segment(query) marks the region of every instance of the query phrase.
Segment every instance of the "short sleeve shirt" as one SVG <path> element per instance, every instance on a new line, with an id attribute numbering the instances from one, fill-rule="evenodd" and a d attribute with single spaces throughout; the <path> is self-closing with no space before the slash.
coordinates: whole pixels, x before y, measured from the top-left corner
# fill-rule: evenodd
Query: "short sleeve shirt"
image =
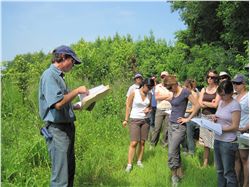
<path id="1" fill-rule="evenodd" d="M 62 109 L 58 110 L 54 108 L 54 105 L 63 99 L 64 95 L 68 93 L 69 92 L 62 76 L 63 72 L 57 68 L 56 68 L 54 64 L 53 64 L 46 70 L 45 70 L 41 77 L 39 85 L 39 114 L 43 121 L 48 121 L 56 123 L 67 123 L 75 121 L 75 117 L 71 103 L 67 104 L 62 107 Z"/>
<path id="2" fill-rule="evenodd" d="M 246 93 L 245 96 L 244 96 L 241 98 L 239 104 L 240 102 L 241 110 L 241 116 L 239 128 L 243 128 L 246 127 L 247 124 L 249 124 L 249 93 Z"/>
<path id="3" fill-rule="evenodd" d="M 173 97 L 173 98 L 170 102 L 172 106 L 172 109 L 170 117 L 170 121 L 174 123 L 177 123 L 177 119 L 180 117 L 184 117 L 187 106 L 188 100 L 188 98 L 191 93 L 188 89 L 184 88 L 183 88 L 179 96 L 175 97 Z"/>
<path id="4" fill-rule="evenodd" d="M 141 85 L 133 84 L 134 85 L 130 86 L 126 95 L 126 97 L 129 97 L 131 94 L 132 93 L 136 90 L 134 89 L 138 89 L 140 86 Z"/>
<path id="5" fill-rule="evenodd" d="M 160 83 L 161 84 L 157 84 L 155 88 L 155 95 L 157 94 L 161 95 L 165 95 L 169 94 L 170 97 L 172 94 L 169 90 Z M 171 109 L 171 105 L 169 101 L 163 100 L 156 100 L 157 102 L 157 109 L 164 110 L 169 110 Z"/>
<path id="6" fill-rule="evenodd" d="M 224 106 L 222 106 L 222 100 L 220 100 L 216 113 L 215 112 L 216 117 L 218 117 L 217 123 L 221 124 L 222 126 L 227 127 L 232 125 L 232 113 L 236 111 L 241 111 L 241 109 L 240 105 L 237 100 L 233 99 L 230 103 Z M 215 133 L 215 139 L 218 140 L 226 142 L 231 142 L 235 140 L 236 138 L 236 131 L 234 132 L 223 132 L 222 135 L 216 135 Z"/>

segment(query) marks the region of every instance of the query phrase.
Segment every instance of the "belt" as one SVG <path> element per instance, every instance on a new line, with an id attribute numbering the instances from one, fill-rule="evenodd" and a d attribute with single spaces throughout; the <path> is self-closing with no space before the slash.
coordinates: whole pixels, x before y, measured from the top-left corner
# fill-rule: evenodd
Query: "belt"
<path id="1" fill-rule="evenodd" d="M 51 126 L 54 127 L 60 127 L 67 126 L 73 124 L 73 122 L 61 123 L 57 123 L 49 121 L 47 121 L 46 126 L 47 127 Z"/>

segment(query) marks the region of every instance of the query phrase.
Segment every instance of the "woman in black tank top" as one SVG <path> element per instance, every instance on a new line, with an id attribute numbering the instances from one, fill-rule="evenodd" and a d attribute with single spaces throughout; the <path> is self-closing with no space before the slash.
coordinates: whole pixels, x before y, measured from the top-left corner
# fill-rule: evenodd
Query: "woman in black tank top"
<path id="1" fill-rule="evenodd" d="M 218 94 L 216 93 L 218 85 L 219 79 L 218 74 L 215 70 L 210 70 L 207 75 L 206 78 L 208 86 L 207 87 L 202 89 L 200 93 L 199 102 L 200 105 L 202 109 L 202 116 L 210 119 L 210 115 L 215 114 L 220 98 Z M 207 167 L 209 159 L 210 148 L 214 148 L 213 147 L 214 134 L 207 129 L 201 127 L 200 130 L 200 139 L 204 145 L 204 156 L 203 154 L 204 159 L 203 166 Z"/>

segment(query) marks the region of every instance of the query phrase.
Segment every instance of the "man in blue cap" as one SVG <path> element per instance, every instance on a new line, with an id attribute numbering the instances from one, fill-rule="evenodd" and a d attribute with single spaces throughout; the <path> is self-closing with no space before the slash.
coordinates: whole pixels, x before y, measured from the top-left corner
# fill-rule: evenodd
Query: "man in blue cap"
<path id="1" fill-rule="evenodd" d="M 42 132 L 44 133 L 48 147 L 49 153 L 51 158 L 52 166 L 51 186 L 56 187 L 72 187 L 74 182 L 75 166 L 74 144 L 75 136 L 75 129 L 74 122 L 76 118 L 72 109 L 80 109 L 78 108 L 73 108 L 71 101 L 79 94 L 88 94 L 88 90 L 85 86 L 81 86 L 71 91 L 69 91 L 64 80 L 64 73 L 70 71 L 73 66 L 81 63 L 73 50 L 67 46 L 61 46 L 53 50 L 52 54 L 53 56 L 52 63 L 48 69 L 44 71 L 41 77 L 39 87 L 39 112 L 40 116 L 45 123 L 45 127 Z"/>

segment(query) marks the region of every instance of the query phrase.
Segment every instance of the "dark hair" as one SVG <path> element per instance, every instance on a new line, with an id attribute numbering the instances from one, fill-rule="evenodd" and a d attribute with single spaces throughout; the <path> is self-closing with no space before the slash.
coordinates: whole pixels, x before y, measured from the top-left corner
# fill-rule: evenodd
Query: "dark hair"
<path id="1" fill-rule="evenodd" d="M 185 87 L 190 86 L 192 90 L 194 87 L 194 80 L 190 79 L 186 79 L 188 80 L 185 80 L 184 85 L 187 86 Z"/>
<path id="2" fill-rule="evenodd" d="M 206 75 L 206 78 L 205 78 L 207 82 L 207 78 L 210 72 L 211 73 L 212 73 L 216 75 L 216 78 L 212 80 L 214 80 L 214 83 L 218 84 L 219 82 L 219 76 L 217 71 L 212 69 L 208 71 Z"/>
<path id="3" fill-rule="evenodd" d="M 220 94 L 224 92 L 226 94 L 232 94 L 234 91 L 232 81 L 228 80 L 223 80 L 225 81 L 222 81 L 219 85 L 217 89 L 217 93 Z"/>
<path id="4" fill-rule="evenodd" d="M 54 53 L 54 51 L 51 53 L 53 54 L 52 63 L 58 62 L 59 63 L 63 61 L 65 59 L 72 58 L 70 55 L 66 54 L 62 54 Z"/>
<path id="5" fill-rule="evenodd" d="M 147 78 L 143 80 L 139 88 L 143 87 L 145 85 L 152 87 L 154 86 L 154 80 L 150 78 Z"/>

